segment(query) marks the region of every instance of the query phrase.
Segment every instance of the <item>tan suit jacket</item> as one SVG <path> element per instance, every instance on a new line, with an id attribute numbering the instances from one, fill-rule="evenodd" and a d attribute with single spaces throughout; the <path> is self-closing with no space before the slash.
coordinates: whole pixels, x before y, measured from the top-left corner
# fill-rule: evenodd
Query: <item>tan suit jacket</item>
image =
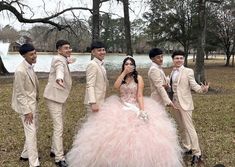
<path id="1" fill-rule="evenodd" d="M 148 76 L 150 84 L 151 92 L 151 97 L 159 103 L 165 106 L 169 104 L 170 104 L 171 100 L 170 100 L 166 91 L 164 87 L 162 86 L 168 84 L 167 81 L 167 79 L 163 70 L 159 68 L 159 66 L 157 64 L 153 63 L 152 64 L 148 72 Z"/>
<path id="2" fill-rule="evenodd" d="M 95 103 L 99 105 L 103 103 L 105 99 L 106 91 L 107 86 L 108 88 L 108 82 L 105 69 L 101 65 L 101 61 L 96 58 L 94 58 L 88 65 L 86 71 L 86 90 L 85 95 L 84 104 L 89 105 L 87 104 Z"/>
<path id="3" fill-rule="evenodd" d="M 39 90 L 39 84 L 38 79 L 36 75 L 32 69 L 30 69 L 29 64 L 24 60 L 16 69 L 14 76 L 15 77 L 13 85 L 12 104 L 12 106 L 13 110 L 23 115 L 27 114 L 31 112 L 36 112 L 38 108 Z"/>
<path id="4" fill-rule="evenodd" d="M 184 110 L 193 110 L 194 108 L 193 101 L 192 97 L 191 90 L 193 90 L 198 93 L 202 93 L 203 91 L 200 85 L 196 83 L 194 76 L 194 73 L 192 69 L 187 68 L 183 66 L 179 69 L 178 82 L 177 80 L 176 91 L 176 96 L 178 97 L 179 103 Z M 171 72 L 171 78 L 172 76 L 173 72 L 172 74 Z M 175 95 L 175 92 L 174 93 Z"/>
<path id="5" fill-rule="evenodd" d="M 69 69 L 68 65 L 67 60 L 64 56 L 60 55 L 56 55 L 58 56 L 54 56 L 51 63 L 51 67 L 49 77 L 48 82 L 44 91 L 44 98 L 60 103 L 65 103 L 69 95 L 71 89 L 72 83 L 71 75 Z M 58 79 L 63 79 L 64 87 L 58 85 L 56 81 Z"/>

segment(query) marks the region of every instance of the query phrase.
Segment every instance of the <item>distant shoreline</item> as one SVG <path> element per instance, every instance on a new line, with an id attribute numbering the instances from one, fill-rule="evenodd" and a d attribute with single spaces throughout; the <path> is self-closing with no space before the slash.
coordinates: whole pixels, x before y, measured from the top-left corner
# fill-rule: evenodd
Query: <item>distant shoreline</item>
<path id="1" fill-rule="evenodd" d="M 220 55 L 216 56 L 216 58 L 210 58 L 209 56 L 209 60 L 205 60 L 205 67 L 212 66 L 216 66 L 221 67 L 219 66 L 224 66 L 225 62 L 224 57 L 223 55 Z M 71 75 L 76 78 L 85 78 L 85 71 L 75 71 L 71 72 Z M 12 80 L 14 76 L 14 72 L 13 74 L 12 72 L 7 75 L 0 75 L 0 82 L 1 82 L 6 79 L 8 79 Z M 49 72 L 36 72 L 37 75 L 39 79 L 44 79 L 48 78 L 49 74 Z M 192 59 L 188 61 L 190 68 L 193 68 L 195 66 L 195 62 L 192 61 Z M 164 67 L 164 69 L 167 69 L 165 70 L 172 68 L 170 67 Z M 148 68 L 144 68 L 142 69 L 146 69 Z"/>
<path id="2" fill-rule="evenodd" d="M 217 58 L 222 59 L 220 58 L 224 58 L 227 56 L 224 54 L 211 54 L 207 57 L 211 58 L 214 57 L 212 58 Z M 37 54 L 38 56 L 43 55 L 57 55 L 57 52 L 37 52 Z M 72 55 L 76 55 L 83 56 L 91 55 L 91 53 L 87 52 L 81 53 L 83 52 L 72 52 L 71 56 Z M 112 55 L 123 56 L 127 54 L 125 53 L 106 53 L 107 56 Z M 20 54 L 18 52 L 8 52 L 9 56 L 10 55 Z M 144 55 L 148 55 L 148 53 L 138 54 L 134 53 L 133 56 Z M 163 55 L 168 55 L 168 56 L 172 54 L 168 54 L 166 53 Z M 189 56 L 193 56 L 193 54 L 189 54 Z"/>
<path id="3" fill-rule="evenodd" d="M 71 56 L 72 55 L 77 55 L 84 56 L 91 55 L 91 53 L 87 52 L 81 53 L 83 52 L 72 52 Z M 37 55 L 57 55 L 57 52 L 37 52 Z M 119 55 L 122 56 L 127 54 L 124 53 L 106 53 L 106 55 Z M 7 54 L 11 55 L 20 54 L 18 52 L 8 52 Z M 135 54 L 138 55 L 144 55 L 142 54 Z"/>

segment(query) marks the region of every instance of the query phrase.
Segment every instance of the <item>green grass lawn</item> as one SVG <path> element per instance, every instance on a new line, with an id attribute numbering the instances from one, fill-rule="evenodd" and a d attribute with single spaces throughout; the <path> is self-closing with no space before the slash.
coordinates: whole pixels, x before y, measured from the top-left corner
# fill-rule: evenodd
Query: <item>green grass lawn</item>
<path id="1" fill-rule="evenodd" d="M 224 67 L 222 60 L 207 60 L 205 63 L 206 78 L 210 82 L 211 90 L 207 95 L 193 94 L 195 105 L 195 109 L 193 113 L 194 122 L 198 133 L 201 147 L 206 167 L 211 167 L 217 163 L 221 163 L 228 167 L 235 167 L 235 83 L 235 68 L 228 67 Z M 0 167 L 24 167 L 28 166 L 28 162 L 20 162 L 19 157 L 23 147 L 24 139 L 24 134 L 21 121 L 18 114 L 12 111 L 11 106 L 12 82 L 12 78 L 10 77 L 6 78 L 0 77 Z M 67 109 L 64 122 L 64 146 L 65 152 L 68 152 L 72 144 L 73 138 L 80 126 L 79 122 L 84 117 L 85 113 L 83 102 L 85 90 L 85 78 L 83 77 L 74 76 L 72 90 L 67 103 Z M 52 131 L 52 123 L 44 101 L 42 95 L 48 79 L 40 79 L 40 97 L 41 97 L 39 105 L 40 115 L 40 123 L 38 135 L 38 146 L 39 154 L 41 158 L 40 162 L 42 167 L 54 167 L 54 160 L 49 156 L 50 150 Z M 108 90 L 107 96 L 117 93 L 112 87 L 114 82 L 120 71 L 108 71 L 110 86 Z M 142 69 L 138 72 L 143 76 L 145 83 L 145 87 L 144 94 L 149 97 L 150 93 L 150 89 L 147 77 L 147 69 Z M 166 73 L 169 74 L 170 69 L 165 69 Z M 186 166 L 190 163 L 186 161 Z M 194 67 L 191 62 L 191 67 Z"/>

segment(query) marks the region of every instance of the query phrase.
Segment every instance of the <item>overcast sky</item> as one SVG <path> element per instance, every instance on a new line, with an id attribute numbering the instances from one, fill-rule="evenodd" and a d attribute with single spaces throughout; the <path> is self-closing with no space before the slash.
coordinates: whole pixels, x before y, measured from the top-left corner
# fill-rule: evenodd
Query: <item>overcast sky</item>
<path id="1" fill-rule="evenodd" d="M 92 0 L 44 0 L 47 13 L 44 10 L 44 4 L 42 0 L 36 0 L 38 1 L 30 0 L 23 0 L 23 2 L 33 8 L 34 14 L 33 18 L 46 16 L 56 11 L 60 11 L 66 8 L 71 7 L 85 7 L 92 8 Z M 0 25 L 3 27 L 8 24 L 12 26 L 18 30 L 26 29 L 30 28 L 33 24 L 25 24 L 19 23 L 15 16 L 14 16 L 5 11 L 0 13 Z M 130 19 L 133 20 L 141 17 L 144 12 L 148 10 L 148 8 L 144 0 L 130 0 L 130 8 L 133 10 L 130 10 Z M 116 0 L 112 0 L 109 2 L 103 3 L 101 8 L 100 10 L 102 11 L 114 13 L 114 18 L 119 16 L 123 17 L 123 7 L 122 3 L 117 3 Z M 75 14 L 81 18 L 82 19 L 86 19 L 91 15 L 90 12 L 81 10 L 79 11 L 75 11 Z M 28 10 L 26 10 L 25 13 L 25 17 L 29 18 L 32 17 L 32 13 Z M 71 13 L 67 11 L 67 13 L 62 16 L 64 16 L 68 18 L 72 17 Z"/>

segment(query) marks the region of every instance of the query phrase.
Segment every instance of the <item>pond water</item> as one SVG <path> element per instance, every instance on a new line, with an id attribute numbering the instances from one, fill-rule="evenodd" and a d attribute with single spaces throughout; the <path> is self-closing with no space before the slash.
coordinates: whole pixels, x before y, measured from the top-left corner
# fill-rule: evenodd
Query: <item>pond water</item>
<path id="1" fill-rule="evenodd" d="M 105 66 L 107 70 L 120 69 L 123 61 L 126 56 L 122 54 L 107 54 L 105 58 Z M 43 53 L 43 55 L 39 53 L 37 55 L 37 62 L 34 67 L 35 72 L 49 72 L 50 68 L 51 60 L 53 56 L 52 54 L 44 55 Z M 86 67 L 90 60 L 90 54 L 73 54 L 72 57 L 76 58 L 76 62 L 72 64 L 69 65 L 71 71 L 85 71 Z M 17 66 L 22 62 L 23 58 L 23 57 L 16 53 L 17 54 L 8 54 L 4 56 L 1 56 L 4 64 L 6 68 L 9 72 L 14 72 Z M 148 56 L 147 54 L 145 55 L 135 55 L 133 56 L 136 62 L 137 68 L 146 68 L 150 67 L 151 63 L 151 61 Z M 165 54 L 163 67 L 169 67 L 172 65 L 172 61 L 170 56 Z"/>

